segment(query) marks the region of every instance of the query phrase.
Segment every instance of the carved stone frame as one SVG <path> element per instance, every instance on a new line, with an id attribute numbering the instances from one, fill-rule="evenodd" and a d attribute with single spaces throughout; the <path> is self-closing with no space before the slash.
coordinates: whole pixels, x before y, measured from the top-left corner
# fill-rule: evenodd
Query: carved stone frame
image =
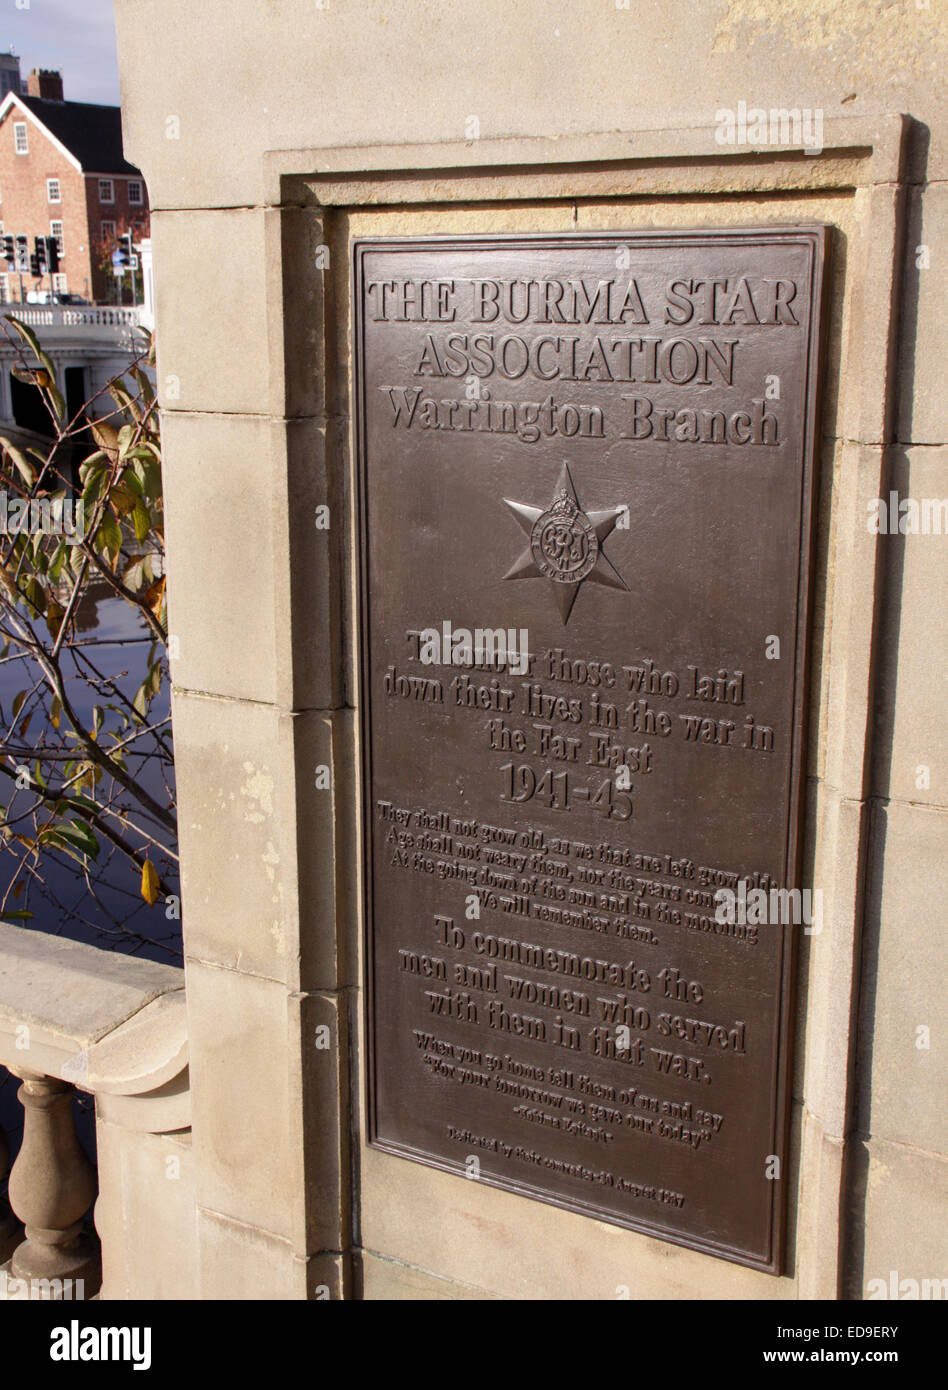
<path id="1" fill-rule="evenodd" d="M 317 593 L 303 573 L 293 574 L 292 641 L 295 655 L 314 631 L 331 668 L 329 714 L 355 704 L 356 680 L 353 452 L 350 425 L 351 354 L 347 353 L 349 215 L 383 213 L 388 235 L 405 233 L 405 214 L 420 207 L 483 213 L 504 206 L 685 199 L 702 201 L 695 220 L 716 226 L 715 211 L 729 200 L 813 197 L 813 220 L 832 220 L 819 211 L 819 197 L 852 198 L 857 232 L 838 263 L 846 328 L 840 359 L 825 365 L 839 380 L 835 462 L 818 556 L 828 621 L 814 623 L 803 884 L 823 888 L 823 928 L 802 953 L 793 1088 L 798 1114 L 799 1153 L 791 1155 L 789 1297 L 833 1299 L 839 1295 L 865 874 L 880 564 L 879 541 L 865 526 L 865 499 L 886 495 L 896 381 L 894 354 L 905 187 L 905 117 L 827 121 L 824 148 L 818 155 L 785 148 L 737 149 L 717 144 L 714 129 L 627 132 L 558 139 L 508 139 L 437 145 L 271 151 L 266 157 L 267 205 L 280 213 L 267 219 L 267 265 L 280 267 L 269 280 L 271 385 L 279 381 L 289 414 L 303 400 L 325 432 L 327 501 L 346 524 L 334 526 Z M 361 904 L 357 879 L 359 763 L 354 746 L 339 752 L 334 803 L 335 903 L 304 925 L 303 951 L 336 964 L 322 986 L 342 1003 L 357 993 Z M 306 1174 L 312 1193 L 339 1180 L 321 1167 L 336 1157 L 346 1171 L 359 1146 L 359 1083 L 332 1096 L 336 1114 L 311 1117 L 338 1130 L 340 1145 L 322 1148 Z M 360 1195 L 353 1191 L 339 1229 L 340 1251 L 357 1253 L 362 1240 L 352 1232 Z M 361 1042 L 353 1009 L 349 1063 L 340 1073 L 358 1079 Z M 753 1296 L 745 1282 L 733 1293 L 721 1273 L 717 1296 Z M 318 305 L 318 321 L 299 313 L 299 302 Z M 303 1074 L 303 1104 L 317 1104 Z"/>

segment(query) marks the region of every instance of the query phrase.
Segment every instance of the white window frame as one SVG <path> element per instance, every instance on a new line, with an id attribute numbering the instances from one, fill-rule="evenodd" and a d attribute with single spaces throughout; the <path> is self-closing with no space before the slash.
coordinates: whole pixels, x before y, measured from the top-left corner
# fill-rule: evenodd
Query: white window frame
<path id="1" fill-rule="evenodd" d="M 50 221 L 50 237 L 56 240 L 58 245 L 58 251 L 61 259 L 64 255 L 64 224 L 62 220 L 56 219 Z M 57 232 L 56 228 L 60 229 Z"/>
<path id="2" fill-rule="evenodd" d="M 137 179 L 130 179 L 128 182 L 128 201 L 131 206 L 144 206 L 144 193 L 142 181 Z M 138 194 L 137 198 L 132 196 L 132 189 L 138 189 Z"/>
<path id="3" fill-rule="evenodd" d="M 14 139 L 14 148 L 16 154 L 29 154 L 29 147 L 27 123 L 18 121 L 13 123 Z"/>
<path id="4" fill-rule="evenodd" d="M 62 200 L 61 191 L 61 183 L 58 177 L 46 179 L 47 197 L 48 203 L 55 204 L 61 204 Z"/>
<path id="5" fill-rule="evenodd" d="M 68 289 L 67 276 L 65 272 L 58 272 L 53 274 L 52 279 L 52 288 L 54 293 L 68 293 Z"/>
<path id="6" fill-rule="evenodd" d="M 100 204 L 113 204 L 115 201 L 115 189 L 114 180 L 110 178 L 98 178 L 98 196 Z M 103 195 L 103 187 L 108 187 L 108 196 Z"/>
<path id="7" fill-rule="evenodd" d="M 100 238 L 104 240 L 116 238 L 117 224 L 114 220 L 105 220 L 100 223 Z M 112 230 L 107 230 L 108 227 Z"/>

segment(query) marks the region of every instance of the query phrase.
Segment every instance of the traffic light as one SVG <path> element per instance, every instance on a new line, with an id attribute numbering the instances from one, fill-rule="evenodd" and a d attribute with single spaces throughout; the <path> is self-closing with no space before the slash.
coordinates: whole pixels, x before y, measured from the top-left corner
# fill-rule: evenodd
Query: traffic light
<path id="1" fill-rule="evenodd" d="M 46 239 L 47 243 L 47 263 L 50 274 L 54 274 L 58 272 L 60 268 L 60 255 L 58 237 L 51 236 Z"/>
<path id="2" fill-rule="evenodd" d="M 117 252 L 113 259 L 113 264 L 117 270 L 123 271 L 129 269 L 132 263 L 132 234 L 128 233 L 119 238 Z"/>
<path id="3" fill-rule="evenodd" d="M 11 270 L 15 268 L 17 259 L 16 252 L 15 240 L 13 235 L 3 235 L 0 239 L 0 254 Z"/>
<path id="4" fill-rule="evenodd" d="M 40 278 L 46 273 L 47 263 L 47 243 L 45 237 L 34 236 L 34 250 L 30 258 L 30 271 L 35 277 Z"/>

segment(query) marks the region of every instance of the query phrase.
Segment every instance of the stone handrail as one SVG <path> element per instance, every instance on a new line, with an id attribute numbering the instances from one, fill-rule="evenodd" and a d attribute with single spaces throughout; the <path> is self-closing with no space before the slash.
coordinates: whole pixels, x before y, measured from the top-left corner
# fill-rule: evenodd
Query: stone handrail
<path id="1" fill-rule="evenodd" d="M 141 321 L 142 306 L 64 305 L 34 305 L 17 303 L 4 305 L 0 312 L 11 314 L 31 327 L 84 327 L 137 327 Z"/>
<path id="2" fill-rule="evenodd" d="M 182 970 L 0 923 L 0 1064 L 22 1081 L 18 1094 L 24 1108 L 24 1139 L 9 1176 L 9 1212 L 0 1204 L 0 1261 L 5 1257 L 2 1241 L 18 1240 L 9 1265 L 13 1278 L 48 1288 L 56 1281 L 81 1281 L 85 1296 L 91 1296 L 99 1286 L 98 1252 L 82 1231 L 82 1219 L 95 1197 L 95 1174 L 75 1134 L 71 1103 L 76 1090 L 95 1095 L 97 1118 L 131 1129 L 160 1133 L 185 1129 L 190 1125 L 187 1022 Z M 0 1177 L 6 1168 L 5 1138 L 0 1130 Z M 20 1240 L 15 1218 L 23 1223 L 25 1238 Z"/>
<path id="3" fill-rule="evenodd" d="M 142 306 L 106 306 L 32 305 L 16 303 L 0 305 L 0 316 L 12 315 L 34 330 L 45 349 L 57 345 L 68 346 L 80 343 L 85 346 L 114 347 L 130 352 L 141 346 L 141 336 L 134 331 L 150 322 Z M 0 352 L 6 357 L 19 350 L 16 343 L 8 340 L 7 333 L 0 333 Z M 9 325 L 3 324 L 8 333 L 12 331 Z"/>

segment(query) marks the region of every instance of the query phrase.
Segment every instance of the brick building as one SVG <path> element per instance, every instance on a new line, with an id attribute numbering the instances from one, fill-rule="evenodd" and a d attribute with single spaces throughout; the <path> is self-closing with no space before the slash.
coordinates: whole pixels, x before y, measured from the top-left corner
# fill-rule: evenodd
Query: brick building
<path id="1" fill-rule="evenodd" d="M 117 288 L 108 262 L 118 236 L 130 230 L 136 242 L 150 233 L 147 193 L 141 172 L 123 157 L 120 108 L 64 100 L 61 74 L 35 69 L 28 77 L 26 94 L 11 90 L 0 100 L 0 234 L 17 237 L 19 269 L 10 273 L 0 261 L 0 299 L 9 303 L 35 289 L 51 289 L 48 275 L 41 283 L 28 270 L 35 236 L 55 236 L 59 242 L 61 266 L 51 285 L 56 292 L 69 292 L 95 302 L 115 302 Z"/>

